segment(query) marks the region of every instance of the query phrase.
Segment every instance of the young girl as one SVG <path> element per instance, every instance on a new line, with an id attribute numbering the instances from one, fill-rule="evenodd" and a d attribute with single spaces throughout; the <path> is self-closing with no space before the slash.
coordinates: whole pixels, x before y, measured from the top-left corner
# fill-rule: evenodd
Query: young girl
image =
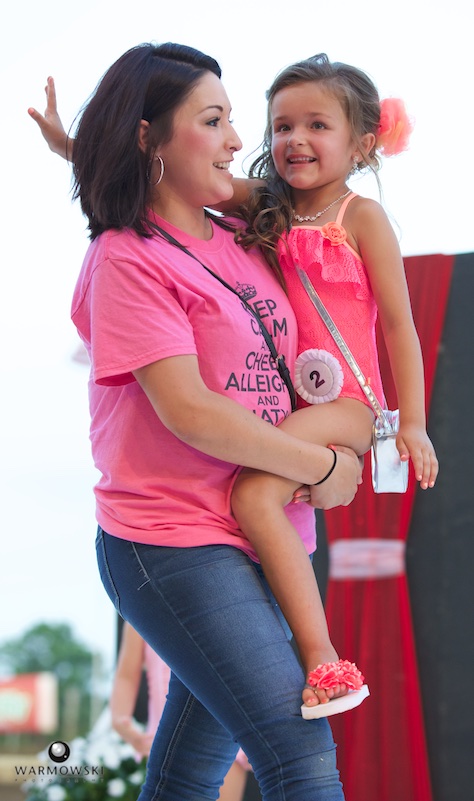
<path id="1" fill-rule="evenodd" d="M 298 319 L 299 341 L 295 383 L 300 396 L 300 409 L 286 424 L 293 435 L 324 445 L 343 443 L 362 455 L 370 448 L 374 413 L 353 374 L 309 298 L 295 268 L 304 268 L 382 405 L 383 392 L 376 350 L 375 326 L 378 309 L 396 387 L 401 421 L 396 443 L 402 460 L 412 459 L 416 478 L 423 489 L 434 486 L 439 466 L 425 427 L 424 384 L 421 351 L 412 316 L 401 254 L 391 224 L 379 203 L 353 194 L 346 183 L 350 176 L 366 168 L 376 173 L 380 165 L 379 154 L 392 155 L 406 148 L 411 126 L 400 100 L 381 101 L 373 83 L 362 71 L 343 63 L 330 63 L 324 53 L 289 67 L 279 74 L 268 92 L 268 119 L 262 154 L 251 167 L 250 175 L 266 180 L 265 186 L 256 189 L 248 203 L 248 229 L 239 241 L 247 247 L 259 244 L 285 286 Z M 292 627 L 304 664 L 308 667 L 328 659 L 328 644 L 315 622 L 316 604 L 313 576 L 283 509 L 295 491 L 295 483 L 276 476 L 243 469 L 234 486 L 232 501 L 234 515 L 256 549 L 271 587 Z M 287 590 L 290 570 L 295 576 L 301 591 L 296 595 Z M 326 699 L 323 691 L 315 689 L 320 701 Z"/>

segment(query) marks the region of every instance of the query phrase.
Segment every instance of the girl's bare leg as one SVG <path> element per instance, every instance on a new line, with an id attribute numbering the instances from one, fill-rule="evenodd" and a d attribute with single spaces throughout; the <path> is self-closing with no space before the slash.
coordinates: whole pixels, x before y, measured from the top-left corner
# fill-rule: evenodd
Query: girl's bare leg
<path id="1" fill-rule="evenodd" d="M 330 640 L 326 619 L 313 569 L 301 539 L 285 514 L 284 508 L 291 500 L 298 486 L 295 482 L 270 474 L 244 468 L 235 484 L 232 496 L 233 512 L 240 526 L 254 547 L 272 591 L 284 614 L 293 633 L 306 675 L 319 664 L 337 660 L 338 656 Z M 330 403 L 304 408 L 291 415 L 281 425 L 284 430 L 301 439 L 322 445 L 345 445 L 362 455 L 370 446 L 373 414 L 362 402 L 348 399 L 339 399 Z M 343 686 L 334 690 L 303 690 L 303 701 L 310 705 L 328 701 L 333 697 L 345 694 L 347 688 Z"/>

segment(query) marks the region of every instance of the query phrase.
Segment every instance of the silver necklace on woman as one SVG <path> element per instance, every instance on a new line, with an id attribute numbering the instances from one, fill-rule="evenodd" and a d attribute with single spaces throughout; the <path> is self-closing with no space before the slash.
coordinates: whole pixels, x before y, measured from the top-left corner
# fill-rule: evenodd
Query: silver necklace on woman
<path id="1" fill-rule="evenodd" d="M 308 221 L 313 222 L 319 218 L 327 211 L 332 207 L 352 193 L 352 189 L 350 189 L 332 202 L 326 207 L 312 216 L 308 215 L 303 216 L 299 215 L 293 210 L 293 219 L 299 222 L 304 222 Z"/>

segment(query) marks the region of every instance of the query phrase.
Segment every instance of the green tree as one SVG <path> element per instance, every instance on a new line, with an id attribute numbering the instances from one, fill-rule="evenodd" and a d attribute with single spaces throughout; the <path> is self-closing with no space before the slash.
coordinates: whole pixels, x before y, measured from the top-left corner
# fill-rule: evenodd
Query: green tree
<path id="1" fill-rule="evenodd" d="M 102 663 L 100 657 L 76 639 L 70 626 L 64 623 L 56 624 L 41 623 L 32 627 L 19 637 L 5 642 L 0 646 L 0 663 L 10 674 L 21 674 L 34 672 L 49 671 L 56 676 L 58 684 L 58 700 L 59 720 L 56 736 L 64 739 L 86 734 L 91 727 L 91 707 L 94 701 L 94 680 L 98 679 L 97 672 L 102 678 Z"/>

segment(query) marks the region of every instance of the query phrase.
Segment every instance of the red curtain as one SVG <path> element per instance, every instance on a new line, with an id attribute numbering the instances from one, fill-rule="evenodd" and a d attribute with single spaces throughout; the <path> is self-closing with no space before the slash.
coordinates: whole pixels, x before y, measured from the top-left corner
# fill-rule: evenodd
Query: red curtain
<path id="1" fill-rule="evenodd" d="M 407 582 L 404 567 L 404 547 L 408 534 L 415 494 L 419 489 L 411 471 L 407 494 L 376 495 L 373 491 L 370 476 L 370 466 L 366 464 L 363 484 L 350 507 L 336 509 L 324 514 L 330 557 L 326 609 L 332 640 L 341 657 L 355 662 L 365 675 L 371 694 L 358 709 L 329 718 L 338 748 L 338 761 L 347 801 L 431 801 L 432 797 Z M 430 400 L 454 261 L 454 256 L 431 255 L 405 258 L 405 266 L 415 321 L 424 357 L 427 409 Z M 381 340 L 379 351 L 385 390 L 389 408 L 397 408 L 384 344 Z"/>

